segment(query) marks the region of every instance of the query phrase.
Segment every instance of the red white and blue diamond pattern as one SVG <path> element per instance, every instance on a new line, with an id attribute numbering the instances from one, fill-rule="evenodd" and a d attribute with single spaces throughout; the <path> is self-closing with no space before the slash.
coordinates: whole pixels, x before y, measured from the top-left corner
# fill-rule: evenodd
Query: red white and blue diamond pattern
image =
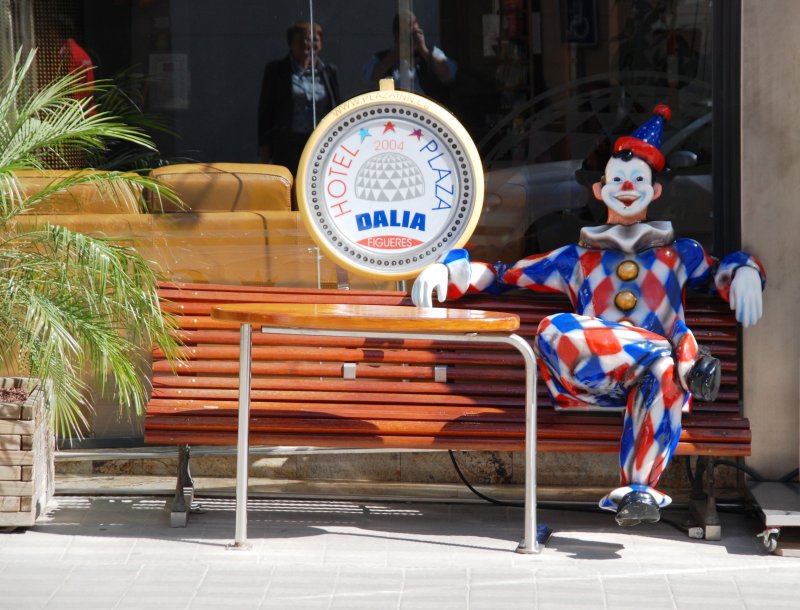
<path id="1" fill-rule="evenodd" d="M 541 373 L 557 409 L 624 409 L 623 434 L 620 445 L 621 486 L 601 500 L 600 506 L 615 511 L 618 500 L 632 489 L 648 490 L 662 507 L 671 500 L 653 488 L 673 454 L 681 433 L 681 412 L 689 408 L 692 400 L 684 379 L 697 358 L 697 343 L 684 322 L 683 297 L 686 286 L 696 290 L 715 290 L 727 301 L 732 278 L 736 268 L 747 265 L 758 270 L 764 284 L 765 270 L 755 258 L 741 251 L 726 256 L 720 264 L 694 240 L 679 239 L 634 252 L 569 245 L 546 254 L 527 257 L 510 266 L 470 262 L 466 250 L 453 250 L 442 261 L 449 269 L 448 298 L 457 298 L 468 292 L 500 292 L 515 287 L 563 293 L 569 297 L 577 313 L 552 315 L 541 322 L 534 343 Z"/>

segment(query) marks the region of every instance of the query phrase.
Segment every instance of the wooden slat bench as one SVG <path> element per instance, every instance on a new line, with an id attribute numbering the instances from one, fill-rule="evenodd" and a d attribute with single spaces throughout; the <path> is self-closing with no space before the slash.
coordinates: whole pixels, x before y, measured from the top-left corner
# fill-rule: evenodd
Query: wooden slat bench
<path id="1" fill-rule="evenodd" d="M 253 333 L 250 445 L 310 447 L 524 451 L 524 365 L 521 356 L 509 346 L 479 345 L 417 339 L 391 342 L 375 339 Z M 239 356 L 239 325 L 210 319 L 211 306 L 226 303 L 285 302 L 411 305 L 409 297 L 403 292 L 280 288 L 164 283 L 159 289 L 163 310 L 175 316 L 184 345 L 184 359 L 175 370 L 155 351 L 153 366 L 153 393 L 145 416 L 145 443 L 176 444 L 182 449 L 172 524 L 183 525 L 191 498 L 191 478 L 188 472 L 188 445 L 236 445 Z M 727 305 L 717 298 L 689 297 L 685 318 L 699 340 L 724 362 L 720 395 L 715 403 L 695 403 L 692 414 L 685 415 L 677 455 L 733 457 L 750 455 L 750 423 L 740 415 L 736 323 Z M 537 448 L 540 452 L 617 453 L 623 418 L 617 413 L 555 412 L 541 382 L 539 388 Z M 512 312 L 521 316 L 519 335 L 531 339 L 541 318 L 552 313 L 570 310 L 568 301 L 560 297 L 527 292 L 494 296 L 476 295 L 448 302 L 446 306 Z M 713 478 L 707 499 L 694 504 L 695 518 L 702 521 L 706 538 L 719 538 L 719 524 L 714 511 Z"/>

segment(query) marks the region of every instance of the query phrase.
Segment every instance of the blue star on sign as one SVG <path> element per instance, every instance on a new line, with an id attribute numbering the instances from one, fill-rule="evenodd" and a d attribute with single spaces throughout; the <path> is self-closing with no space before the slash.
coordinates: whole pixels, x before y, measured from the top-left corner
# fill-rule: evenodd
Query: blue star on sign
<path id="1" fill-rule="evenodd" d="M 359 131 L 360 141 L 362 144 L 366 137 L 371 136 L 367 128 L 361 128 Z"/>

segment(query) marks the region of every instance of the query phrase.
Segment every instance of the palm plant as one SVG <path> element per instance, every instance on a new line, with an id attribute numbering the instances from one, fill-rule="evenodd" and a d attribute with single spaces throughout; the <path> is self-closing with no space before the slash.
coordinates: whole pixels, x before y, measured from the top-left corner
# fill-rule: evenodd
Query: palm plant
<path id="1" fill-rule="evenodd" d="M 102 390 L 108 375 L 115 379 L 119 402 L 140 413 L 150 389 L 138 366 L 142 346 L 156 345 L 173 357 L 178 351 L 168 322 L 162 317 L 155 289 L 157 277 L 147 263 L 134 249 L 114 244 L 110 239 L 91 237 L 60 226 L 30 223 L 19 216 L 36 212 L 37 205 L 72 187 L 89 184 L 110 197 L 140 200 L 143 188 L 174 200 L 174 194 L 149 178 L 135 173 L 80 171 L 55 179 L 33 195 L 25 192 L 17 175 L 20 170 L 45 170 L 64 159 L 69 151 L 79 150 L 85 158 L 106 148 L 109 141 L 123 141 L 153 150 L 154 146 L 140 129 L 128 126 L 93 103 L 93 98 L 79 95 L 88 90 L 80 71 L 64 76 L 29 94 L 24 83 L 34 60 L 34 52 L 23 58 L 19 52 L 10 70 L 0 82 L 0 355 L 7 367 L 16 366 L 19 373 L 33 378 L 53 380 L 52 418 L 57 433 L 80 436 L 84 408 L 91 402 L 85 372 L 90 371 Z"/>

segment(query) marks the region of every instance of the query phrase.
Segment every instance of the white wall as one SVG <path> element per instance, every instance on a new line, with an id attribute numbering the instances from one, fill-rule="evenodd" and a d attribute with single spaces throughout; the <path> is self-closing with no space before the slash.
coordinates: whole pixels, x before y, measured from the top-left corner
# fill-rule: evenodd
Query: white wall
<path id="1" fill-rule="evenodd" d="M 778 477 L 798 467 L 799 402 L 800 328 L 798 307 L 800 300 L 800 111 L 800 39 L 797 35 L 800 19 L 800 3 L 795 0 L 743 0 L 742 39 L 742 239 L 744 248 L 758 256 L 766 267 L 768 278 L 763 321 L 744 334 L 744 405 L 753 429 L 753 454 L 748 463 L 768 478 Z"/>

